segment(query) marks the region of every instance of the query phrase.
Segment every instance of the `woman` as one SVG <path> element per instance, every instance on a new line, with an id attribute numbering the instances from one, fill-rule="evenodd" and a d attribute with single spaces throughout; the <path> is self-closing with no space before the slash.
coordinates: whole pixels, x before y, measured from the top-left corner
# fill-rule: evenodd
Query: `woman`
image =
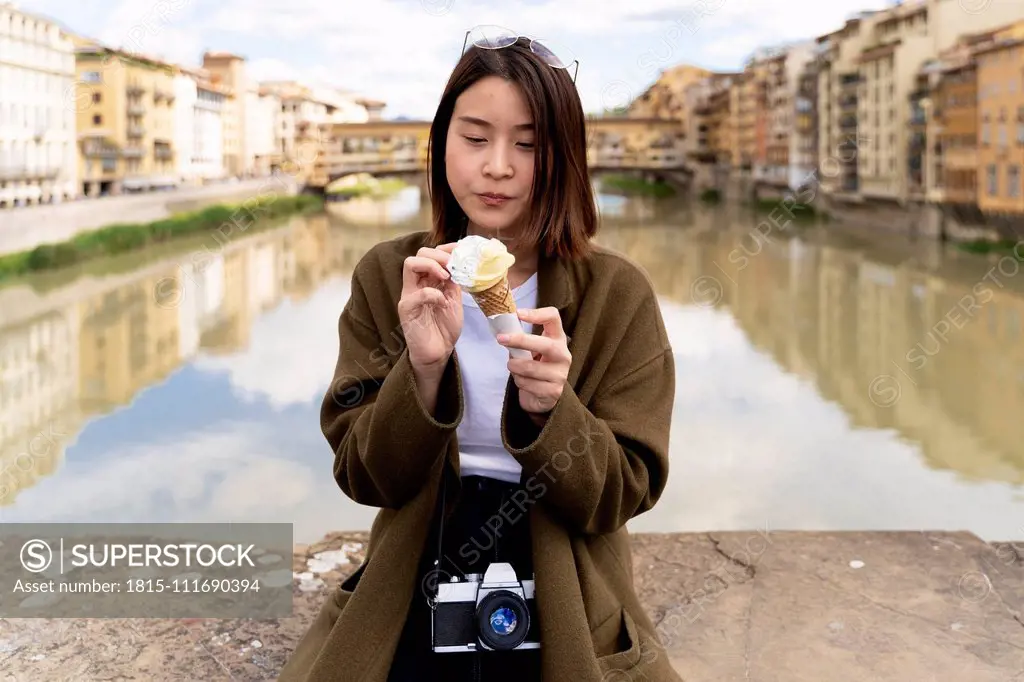
<path id="1" fill-rule="evenodd" d="M 586 164 L 585 116 L 571 76 L 546 48 L 514 35 L 494 37 L 476 39 L 455 67 L 434 118 L 430 134 L 433 229 L 376 245 L 356 265 L 351 294 L 339 320 L 340 353 L 332 386 L 322 406 L 322 428 L 336 454 L 334 474 L 343 492 L 358 503 L 379 507 L 363 564 L 332 594 L 281 673 L 283 682 L 507 679 L 552 681 L 678 680 L 635 593 L 626 521 L 654 506 L 665 487 L 674 385 L 673 357 L 654 291 L 646 275 L 633 263 L 590 242 L 598 222 Z M 517 613 L 535 646 L 489 651 L 448 621 L 438 629 L 438 583 L 482 573 L 498 562 L 508 563 L 519 581 L 535 581 L 535 600 L 528 614 Z M 469 234 L 500 239 L 516 257 L 508 276 L 522 321 L 534 330 L 496 339 L 473 299 L 452 282 L 447 267 L 455 242 Z M 435 643 L 474 643 L 476 651 L 436 651 Z M 526 349 L 531 357 L 511 359 L 511 348 Z"/>

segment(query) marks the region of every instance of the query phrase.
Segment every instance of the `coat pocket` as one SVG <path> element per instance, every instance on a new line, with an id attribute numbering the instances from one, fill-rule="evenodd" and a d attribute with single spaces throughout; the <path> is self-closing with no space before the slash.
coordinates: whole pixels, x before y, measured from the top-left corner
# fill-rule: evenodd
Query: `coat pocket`
<path id="1" fill-rule="evenodd" d="M 605 645 L 597 649 L 597 661 L 603 674 L 602 679 L 608 682 L 613 682 L 618 679 L 614 672 L 627 672 L 637 667 L 641 662 L 641 644 L 634 621 L 626 609 L 622 608 L 617 615 L 610 618 L 594 631 L 595 643 L 599 638 L 607 641 L 609 634 L 613 637 L 614 644 L 610 646 Z"/>

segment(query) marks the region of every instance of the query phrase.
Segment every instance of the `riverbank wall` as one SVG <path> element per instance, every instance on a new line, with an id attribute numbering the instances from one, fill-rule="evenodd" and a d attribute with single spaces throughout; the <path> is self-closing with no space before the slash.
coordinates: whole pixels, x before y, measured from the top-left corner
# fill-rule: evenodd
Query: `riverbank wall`
<path id="1" fill-rule="evenodd" d="M 748 532 L 633 534 L 632 562 L 637 592 L 664 645 L 663 652 L 687 682 L 755 681 L 760 682 L 908 682 L 1004 682 L 1024 674 L 1024 543 L 987 543 L 969 532 L 779 532 L 766 528 Z M 79 680 L 144 679 L 154 682 L 200 679 L 210 682 L 273 680 L 333 589 L 365 559 L 367 533 L 332 533 L 315 544 L 296 546 L 293 556 L 293 615 L 278 620 L 154 619 L 0 619 L 0 680 Z M 632 680 L 627 671 L 615 679 Z"/>
<path id="2" fill-rule="evenodd" d="M 58 204 L 0 210 L 0 255 L 29 250 L 41 244 L 63 242 L 81 233 L 118 223 L 146 223 L 166 218 L 176 212 L 197 209 L 217 203 L 240 201 L 263 194 L 297 194 L 298 186 L 290 176 L 282 175 L 231 183 L 220 183 L 199 187 L 148 193 L 85 199 Z"/>
<path id="3" fill-rule="evenodd" d="M 1024 237 L 1024 230 L 1012 220 L 1000 220 L 983 216 L 979 211 L 965 211 L 922 201 L 914 201 L 901 204 L 896 202 L 847 199 L 841 196 L 822 195 L 822 205 L 832 220 L 839 224 L 871 229 L 882 232 L 896 232 L 912 238 L 918 237 L 956 242 L 985 241 L 996 241 L 1016 235 L 1018 239 Z"/>

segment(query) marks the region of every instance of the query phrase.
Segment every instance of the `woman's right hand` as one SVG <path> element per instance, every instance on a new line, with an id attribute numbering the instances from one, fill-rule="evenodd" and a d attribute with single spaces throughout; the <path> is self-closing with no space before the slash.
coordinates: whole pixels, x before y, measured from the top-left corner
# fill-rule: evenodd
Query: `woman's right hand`
<path id="1" fill-rule="evenodd" d="M 440 378 L 462 329 L 463 317 L 461 290 L 453 281 L 446 267 L 455 244 L 449 243 L 433 248 L 421 247 L 416 255 L 406 258 L 403 267 L 403 287 L 398 306 L 398 312 L 413 368 L 418 375 Z"/>

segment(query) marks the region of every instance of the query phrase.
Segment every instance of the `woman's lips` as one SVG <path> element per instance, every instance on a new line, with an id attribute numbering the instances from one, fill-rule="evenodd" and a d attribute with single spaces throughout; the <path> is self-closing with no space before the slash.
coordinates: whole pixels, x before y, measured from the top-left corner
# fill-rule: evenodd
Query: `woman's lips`
<path id="1" fill-rule="evenodd" d="M 482 202 L 490 206 L 499 206 L 511 199 L 511 198 L 505 195 L 489 193 L 483 193 L 478 195 Z"/>

